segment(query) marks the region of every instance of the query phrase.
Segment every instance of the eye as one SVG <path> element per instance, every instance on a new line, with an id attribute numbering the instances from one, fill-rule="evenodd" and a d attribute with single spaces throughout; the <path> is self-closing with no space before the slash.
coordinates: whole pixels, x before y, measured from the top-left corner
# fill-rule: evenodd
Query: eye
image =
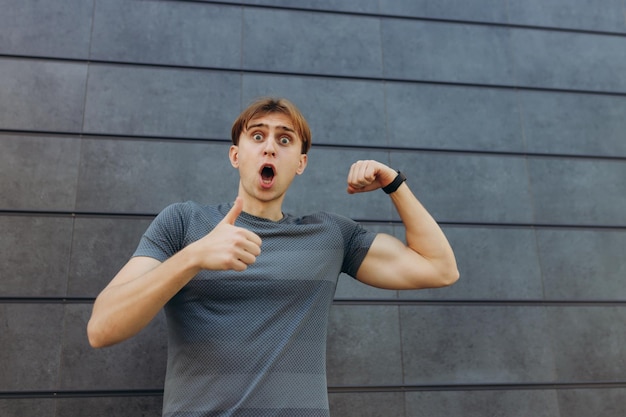
<path id="1" fill-rule="evenodd" d="M 263 135 L 259 133 L 254 133 L 252 137 L 254 141 L 259 141 L 263 140 Z"/>
<path id="2" fill-rule="evenodd" d="M 287 145 L 291 143 L 291 138 L 287 136 L 282 136 L 279 140 L 280 144 L 285 145 Z"/>

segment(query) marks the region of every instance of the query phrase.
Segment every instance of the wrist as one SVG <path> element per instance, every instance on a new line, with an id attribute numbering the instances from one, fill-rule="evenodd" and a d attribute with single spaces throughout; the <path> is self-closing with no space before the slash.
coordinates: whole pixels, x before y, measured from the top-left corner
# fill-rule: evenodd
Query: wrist
<path id="1" fill-rule="evenodd" d="M 397 171 L 397 174 L 393 180 L 389 184 L 382 188 L 382 189 L 386 194 L 390 194 L 394 192 L 399 188 L 401 184 L 405 182 L 407 179 L 405 175 L 399 171 Z"/>
<path id="2" fill-rule="evenodd" d="M 206 269 L 205 260 L 205 252 L 199 243 L 198 244 L 199 240 L 191 243 L 180 251 L 179 250 L 178 254 L 181 258 L 181 268 L 184 270 L 194 274 L 194 275 L 200 272 L 201 270 Z"/>

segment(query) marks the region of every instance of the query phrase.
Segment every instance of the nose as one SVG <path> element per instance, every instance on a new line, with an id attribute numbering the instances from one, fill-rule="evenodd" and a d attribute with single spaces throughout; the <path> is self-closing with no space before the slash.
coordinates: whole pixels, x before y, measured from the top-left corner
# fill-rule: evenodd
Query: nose
<path id="1" fill-rule="evenodd" d="M 275 141 L 273 136 L 271 136 L 265 141 L 264 154 L 264 155 L 268 155 L 275 156 L 276 152 L 275 145 Z"/>

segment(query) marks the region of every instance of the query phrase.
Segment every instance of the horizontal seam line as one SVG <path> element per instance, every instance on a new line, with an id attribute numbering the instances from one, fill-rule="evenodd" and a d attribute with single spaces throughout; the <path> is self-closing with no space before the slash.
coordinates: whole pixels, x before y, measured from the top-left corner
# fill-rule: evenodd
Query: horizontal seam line
<path id="1" fill-rule="evenodd" d="M 602 31 L 597 30 L 568 27 L 564 27 L 532 25 L 517 23 L 459 19 L 442 18 L 421 16 L 409 16 L 384 13 L 364 12 L 344 10 L 338 10 L 319 8 L 312 8 L 288 6 L 257 4 L 244 4 L 226 1 L 194 0 L 181 0 L 185 2 L 194 3 L 211 4 L 247 8 L 268 9 L 329 14 L 386 19 L 392 19 L 429 22 L 436 23 L 445 23 L 461 25 L 483 26 L 520 29 L 556 32 L 578 33 L 583 34 L 607 36 L 626 37 L 626 32 Z M 160 0 L 167 2 L 170 0 Z"/>
<path id="2" fill-rule="evenodd" d="M 156 217 L 159 213 L 107 212 L 48 210 L 14 209 L 0 209 L 0 216 L 46 217 L 93 218 L 106 218 L 113 219 L 117 218 L 140 219 L 150 219 Z M 546 229 L 569 229 L 592 230 L 617 231 L 626 230 L 626 225 L 572 224 L 525 223 L 479 222 L 465 222 L 459 221 L 437 220 L 438 224 L 442 226 L 471 227 L 500 228 Z M 352 218 L 357 223 L 376 225 L 402 225 L 402 221 L 395 219 L 370 219 Z"/>
<path id="3" fill-rule="evenodd" d="M 569 159 L 600 160 L 626 162 L 626 155 L 622 156 L 583 154 L 573 154 L 519 151 L 500 151 L 469 149 L 414 147 L 392 146 L 381 146 L 365 144 L 335 144 L 319 142 L 314 145 L 315 149 L 340 149 L 353 150 L 351 149 L 396 152 L 433 153 L 490 156 L 547 159 Z M 230 139 L 225 139 L 190 137 L 153 136 L 122 134 L 85 133 L 81 132 L 5 129 L 0 129 L 0 135 L 15 135 L 26 136 L 30 135 L 39 136 L 71 136 L 78 139 L 83 138 L 108 140 L 113 139 L 124 141 L 169 142 L 188 143 L 208 143 L 231 144 Z"/>
<path id="4" fill-rule="evenodd" d="M 331 393 L 370 392 L 396 392 L 419 391 L 465 391 L 488 390 L 535 390 L 558 389 L 609 388 L 626 388 L 626 381 L 588 381 L 586 382 L 549 382 L 527 383 L 479 383 L 473 384 L 469 383 L 447 384 L 426 384 L 404 385 L 374 386 L 329 386 L 327 390 Z"/>
<path id="5" fill-rule="evenodd" d="M 392 385 L 331 385 L 327 387 L 329 393 L 405 392 L 418 391 L 465 391 L 488 390 L 545 390 L 556 389 L 560 390 L 571 389 L 621 389 L 626 388 L 626 381 L 595 381 L 573 382 L 560 382 L 509 383 L 471 383 Z M 52 398 L 112 397 L 163 396 L 163 389 L 120 389 L 118 390 L 46 390 L 14 391 L 0 391 L 0 399 Z"/>
<path id="6" fill-rule="evenodd" d="M 355 305 L 402 306 L 465 306 L 469 307 L 478 306 L 512 307 L 626 307 L 626 300 L 545 300 L 501 299 L 497 300 L 481 299 L 404 299 L 382 298 L 335 298 L 332 305 Z M 95 301 L 95 297 L 66 296 L 19 296 L 0 296 L 0 304 L 91 304 Z"/>
<path id="7" fill-rule="evenodd" d="M 368 81 L 375 81 L 422 84 L 452 86 L 516 90 L 553 92 L 598 95 L 622 97 L 626 96 L 626 91 L 585 90 L 547 87 L 498 84 L 467 83 L 446 81 L 424 80 L 378 76 L 366 76 L 296 72 L 282 72 L 270 70 L 262 70 L 250 68 L 232 68 L 197 66 L 177 64 L 149 63 L 122 61 L 70 58 L 9 54 L 0 54 L 0 58 L 11 59 L 41 60 L 63 62 L 116 66 L 147 67 L 157 69 L 171 69 L 188 70 L 233 72 L 241 74 L 262 74 L 288 76 L 341 79 Z"/>

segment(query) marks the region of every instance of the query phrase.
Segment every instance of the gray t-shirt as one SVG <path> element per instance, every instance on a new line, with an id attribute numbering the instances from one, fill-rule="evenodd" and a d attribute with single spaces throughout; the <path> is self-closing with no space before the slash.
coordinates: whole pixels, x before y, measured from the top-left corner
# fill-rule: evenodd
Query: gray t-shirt
<path id="1" fill-rule="evenodd" d="M 348 218 L 323 212 L 303 217 L 286 216 L 277 222 L 255 217 L 244 212 L 238 218 L 235 225 L 256 232 L 263 241 L 258 259 L 244 271 L 202 271 L 168 302 L 165 308 L 168 326 L 168 360 L 165 387 L 163 415 L 169 417 L 329 417 L 325 362 L 328 316 L 339 275 L 342 271 L 354 277 L 375 236 Z M 204 206 L 191 202 L 172 204 L 160 213 L 143 236 L 134 256 L 147 256 L 164 261 L 189 244 L 205 236 L 222 220 L 233 205 Z"/>

